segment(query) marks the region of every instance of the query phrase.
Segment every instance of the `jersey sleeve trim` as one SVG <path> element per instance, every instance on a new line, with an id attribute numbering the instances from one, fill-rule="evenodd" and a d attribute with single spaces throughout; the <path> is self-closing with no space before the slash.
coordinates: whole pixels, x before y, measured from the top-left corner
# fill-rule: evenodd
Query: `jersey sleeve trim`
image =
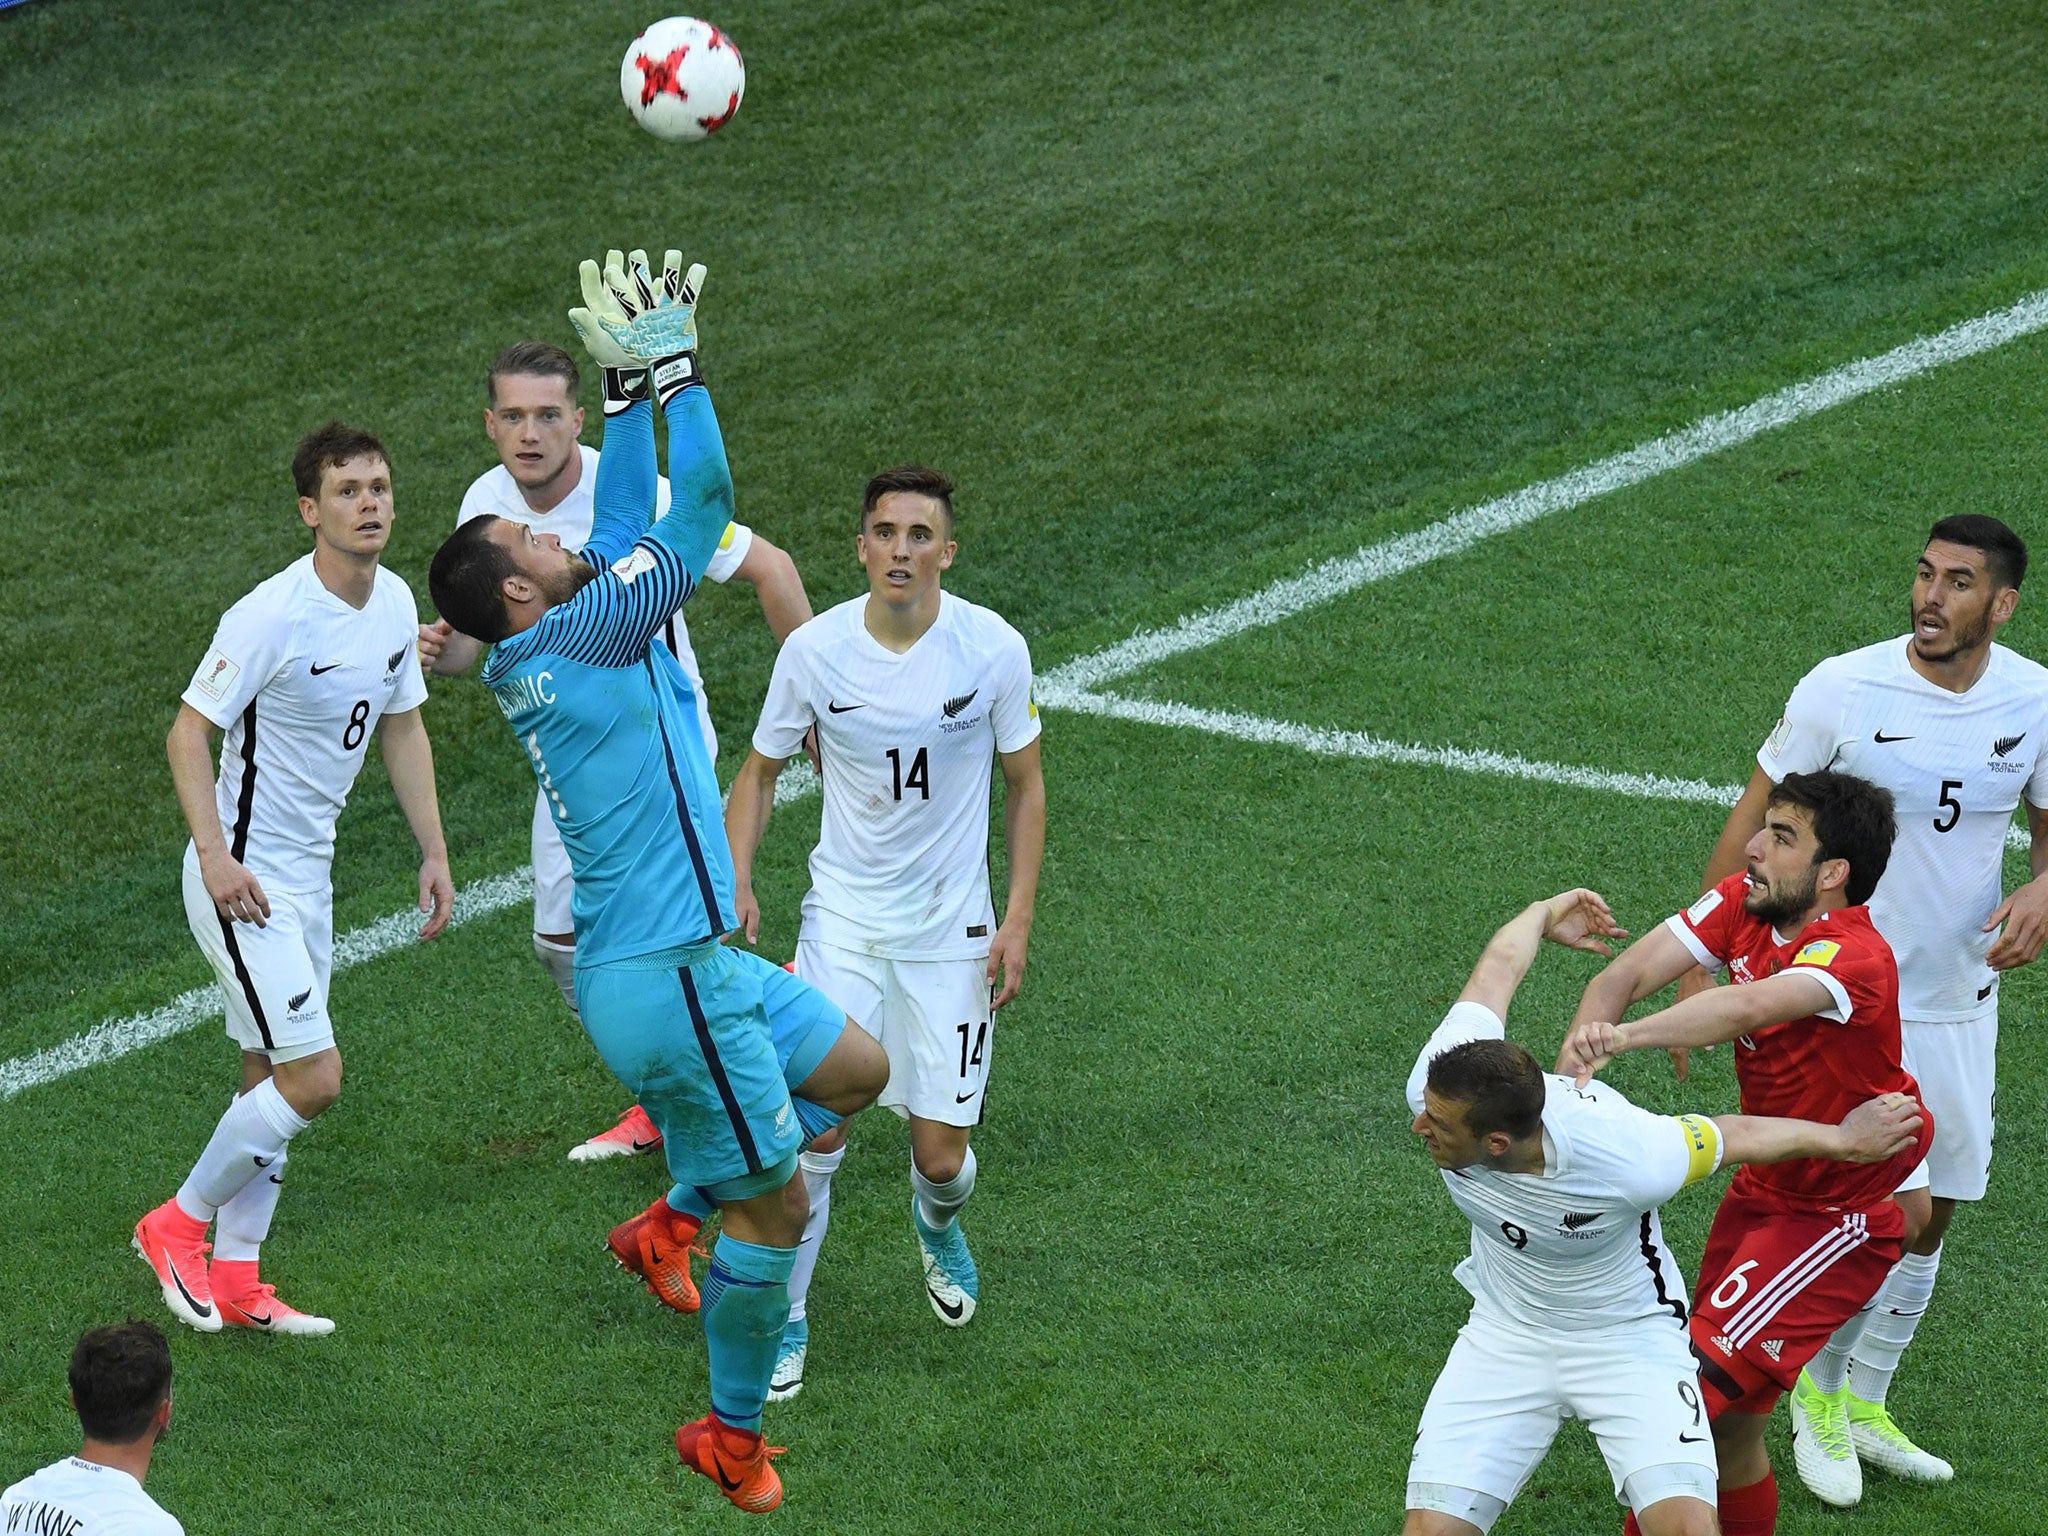
<path id="1" fill-rule="evenodd" d="M 1429 1067 L 1436 1057 L 1457 1046 L 1472 1040 L 1505 1038 L 1505 1022 L 1482 1003 L 1461 999 L 1453 1005 L 1421 1051 L 1412 1069 L 1406 1090 L 1407 1098 L 1413 1113 L 1421 1114 L 1425 1103 L 1423 1096 Z"/>
<path id="2" fill-rule="evenodd" d="M 1687 924 L 1684 913 L 1679 913 L 1668 918 L 1665 925 L 1676 937 L 1697 963 L 1713 974 L 1725 969 L 1723 960 L 1711 952 Z"/>
<path id="3" fill-rule="evenodd" d="M 729 582 L 737 573 L 749 553 L 755 535 L 749 527 L 734 520 L 728 522 L 721 536 L 720 541 L 705 570 L 705 579 L 722 584 Z"/>
<path id="4" fill-rule="evenodd" d="M 1802 963 L 1796 958 L 1787 969 L 1787 974 L 1794 972 L 1817 979 L 1826 987 L 1833 1001 L 1831 1008 L 1816 1011 L 1816 1016 L 1843 1024 L 1849 1023 L 1853 1016 L 1853 1005 L 1847 988 L 1840 979 L 1817 963 Z"/>
<path id="5" fill-rule="evenodd" d="M 1718 1126 L 1710 1117 L 1688 1113 L 1673 1117 L 1684 1137 L 1688 1153 L 1688 1164 L 1682 1187 L 1690 1185 L 1710 1176 L 1722 1166 L 1726 1149 Z"/>

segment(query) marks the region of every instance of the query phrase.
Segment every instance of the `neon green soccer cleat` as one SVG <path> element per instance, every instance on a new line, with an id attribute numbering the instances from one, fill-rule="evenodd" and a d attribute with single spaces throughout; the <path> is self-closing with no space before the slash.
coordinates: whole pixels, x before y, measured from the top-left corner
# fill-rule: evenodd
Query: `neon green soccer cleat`
<path id="1" fill-rule="evenodd" d="M 1929 1482 L 1951 1481 L 1955 1471 L 1949 1462 L 1921 1449 L 1899 1428 L 1883 1404 L 1867 1402 L 1851 1394 L 1846 1397 L 1847 1420 L 1855 1452 L 1861 1460 L 1902 1479 Z"/>
<path id="2" fill-rule="evenodd" d="M 1855 1506 L 1862 1496 L 1862 1476 L 1856 1445 L 1852 1442 L 1849 1415 L 1850 1395 L 1846 1386 L 1833 1393 L 1823 1393 L 1803 1369 L 1789 1397 L 1796 1468 L 1802 1483 L 1821 1502 L 1840 1509 Z"/>

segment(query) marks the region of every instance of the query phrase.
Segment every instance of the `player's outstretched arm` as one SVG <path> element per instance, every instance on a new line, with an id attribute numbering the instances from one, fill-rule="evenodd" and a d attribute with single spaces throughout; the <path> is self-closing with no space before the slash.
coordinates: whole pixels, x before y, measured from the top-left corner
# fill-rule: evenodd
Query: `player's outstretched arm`
<path id="1" fill-rule="evenodd" d="M 999 755 L 1005 782 L 1004 828 L 1009 880 L 1003 919 L 992 941 L 986 976 L 992 988 L 1001 982 L 991 1006 L 998 1009 L 1013 999 L 1021 988 L 1044 853 L 1047 805 L 1039 739 L 1035 738 L 1022 748 Z"/>
<path id="2" fill-rule="evenodd" d="M 194 842 L 204 886 L 222 918 L 264 926 L 271 910 L 257 877 L 231 855 L 220 820 L 214 793 L 213 741 L 219 728 L 188 704 L 182 704 L 167 738 L 166 747 L 175 789 Z"/>
<path id="3" fill-rule="evenodd" d="M 749 945 L 757 943 L 760 917 L 759 906 L 751 885 L 752 860 L 772 814 L 776 781 L 786 760 L 770 759 L 757 750 L 751 750 L 733 783 L 726 805 L 725 822 L 734 875 L 735 909 L 740 931 Z"/>
<path id="4" fill-rule="evenodd" d="M 1813 1158 L 1868 1164 L 1885 1161 L 1913 1144 L 1924 1122 L 1921 1106 L 1907 1094 L 1888 1093 L 1864 1102 L 1837 1125 L 1797 1119 L 1732 1115 L 1713 1117 L 1723 1141 L 1723 1162 L 1762 1164 Z"/>
<path id="5" fill-rule="evenodd" d="M 431 745 L 418 707 L 381 717 L 376 731 L 393 789 L 421 852 L 418 907 L 429 916 L 420 933 L 422 941 L 432 940 L 444 930 L 452 914 L 453 892 L 448 857 L 440 820 Z"/>
<path id="6" fill-rule="evenodd" d="M 1575 1022 L 1560 1054 L 1557 1071 L 1574 1076 L 1581 1087 L 1613 1056 L 1628 1050 L 1704 1046 L 1722 1043 L 1837 1006 L 1834 995 L 1811 969 L 1796 967 L 1748 985 L 1715 988 L 1626 1024 L 1597 1020 Z M 1662 937 L 1693 962 L 1667 928 L 1645 938 L 1644 946 Z"/>
<path id="7" fill-rule="evenodd" d="M 1532 965 L 1543 939 L 1607 957 L 1612 952 L 1607 940 L 1628 938 L 1616 922 L 1606 901 L 1596 892 L 1580 887 L 1532 904 L 1496 931 L 1482 953 L 1458 999 L 1479 1004 L 1503 1019 L 1516 991 Z"/>

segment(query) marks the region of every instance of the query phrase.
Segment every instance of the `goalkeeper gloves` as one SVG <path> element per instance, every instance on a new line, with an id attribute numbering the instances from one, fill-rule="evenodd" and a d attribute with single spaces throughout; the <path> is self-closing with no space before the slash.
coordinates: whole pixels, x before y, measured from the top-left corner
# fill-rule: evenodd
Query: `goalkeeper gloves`
<path id="1" fill-rule="evenodd" d="M 632 252 L 630 271 L 620 251 L 609 251 L 603 268 L 586 259 L 579 268 L 584 305 L 568 313 L 591 358 L 603 368 L 603 405 L 606 416 L 616 414 L 647 395 L 651 383 L 665 405 L 682 389 L 701 380 L 695 357 L 694 306 L 706 272 L 700 263 L 683 274 L 680 251 L 668 250 L 660 280 L 653 278 L 644 251 Z"/>

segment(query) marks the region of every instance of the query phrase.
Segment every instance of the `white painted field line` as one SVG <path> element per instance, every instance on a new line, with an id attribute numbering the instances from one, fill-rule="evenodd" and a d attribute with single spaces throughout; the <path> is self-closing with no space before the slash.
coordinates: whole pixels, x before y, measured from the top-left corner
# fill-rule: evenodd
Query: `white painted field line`
<path id="1" fill-rule="evenodd" d="M 1411 533 L 1335 558 L 1221 607 L 1184 617 L 1171 627 L 1143 632 L 1057 668 L 1043 679 L 1042 703 L 1065 691 L 1092 689 L 1168 658 L 1280 621 L 1360 588 L 1472 547 L 1481 541 L 1678 468 L 1857 398 L 2048 328 L 2048 292 L 2038 292 L 2004 308 L 1780 390 L 1737 410 L 1711 415 L 1683 428 L 1559 477 L 1470 508 Z"/>
<path id="2" fill-rule="evenodd" d="M 78 1071 L 108 1062 L 223 1016 L 223 1003 L 217 985 L 188 990 L 165 1006 L 148 1013 L 109 1020 L 52 1047 L 0 1063 L 0 1102 Z M 422 914 L 408 907 L 341 935 L 334 948 L 333 969 L 338 973 L 415 942 Z M 472 882 L 457 894 L 450 927 L 505 909 L 531 897 L 531 866 Z"/>
<path id="3" fill-rule="evenodd" d="M 1234 712 L 1206 709 L 1178 703 L 1068 690 L 1062 694 L 1061 707 L 1074 712 L 1197 731 L 1252 743 L 1286 745 L 1321 756 L 1341 757 L 1512 778 L 1638 798 L 1733 806 L 1740 788 L 1654 774 L 1625 773 L 1535 760 L 1509 753 L 1396 742 L 1364 733 L 1291 723 Z M 2015 826 L 2007 835 L 2008 848 L 2027 849 L 2032 845 L 2025 829 Z"/>
<path id="4" fill-rule="evenodd" d="M 57 1045 L 0 1063 L 0 1102 L 91 1066 L 105 1063 L 223 1016 L 223 1005 L 218 987 L 208 986 L 186 991 L 166 1005 L 147 1013 L 107 1020 Z M 333 970 L 338 973 L 414 942 L 421 918 L 416 910 L 406 907 L 342 935 L 334 947 Z M 477 881 L 459 891 L 450 927 L 513 905 L 531 897 L 531 865 Z M 779 807 L 816 792 L 820 781 L 808 762 L 800 757 L 786 768 L 777 783 L 776 802 Z"/>

